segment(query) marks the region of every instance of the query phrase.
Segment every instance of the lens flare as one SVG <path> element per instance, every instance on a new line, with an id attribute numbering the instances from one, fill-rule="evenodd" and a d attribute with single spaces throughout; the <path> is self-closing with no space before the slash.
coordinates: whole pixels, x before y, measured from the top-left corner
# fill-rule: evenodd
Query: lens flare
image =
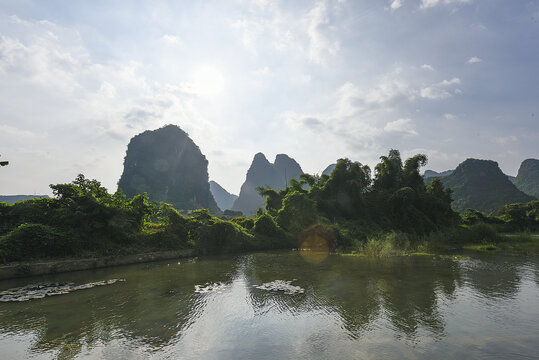
<path id="1" fill-rule="evenodd" d="M 335 248 L 335 237 L 332 230 L 327 225 L 321 224 L 315 224 L 301 233 L 299 237 L 299 246 L 298 246 L 300 253 L 305 260 L 312 263 L 318 263 L 324 260 Z"/>

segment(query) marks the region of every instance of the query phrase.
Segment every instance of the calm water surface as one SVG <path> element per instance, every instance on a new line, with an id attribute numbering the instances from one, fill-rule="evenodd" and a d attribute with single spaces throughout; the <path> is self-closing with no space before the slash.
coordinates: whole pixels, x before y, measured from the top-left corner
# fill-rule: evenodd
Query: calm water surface
<path id="1" fill-rule="evenodd" d="M 37 282 L 70 281 L 80 284 L 123 277 L 126 281 L 37 300 L 13 303 L 0 303 L 0 359 L 90 358 L 97 359 L 385 359 L 397 358 L 418 359 L 538 359 L 539 350 L 539 258 L 496 255 L 461 259 L 433 256 L 398 257 L 381 259 L 332 255 L 324 259 L 306 257 L 297 252 L 271 252 L 223 257 L 212 257 L 153 263 L 0 282 L 0 290 Z M 292 281 L 290 291 L 273 291 L 256 287 L 277 280 Z"/>

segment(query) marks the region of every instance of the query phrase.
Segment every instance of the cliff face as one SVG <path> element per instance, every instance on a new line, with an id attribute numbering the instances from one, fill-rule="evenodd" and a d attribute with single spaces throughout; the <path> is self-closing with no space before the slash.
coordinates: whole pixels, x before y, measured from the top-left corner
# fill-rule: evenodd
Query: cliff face
<path id="1" fill-rule="evenodd" d="M 439 177 L 445 187 L 453 189 L 453 200 L 452 207 L 457 211 L 464 211 L 468 208 L 474 209 L 489 213 L 495 211 L 506 204 L 515 203 L 525 203 L 533 200 L 533 198 L 519 190 L 515 186 L 499 168 L 497 162 L 486 160 L 468 159 L 461 163 L 450 175 Z"/>
<path id="2" fill-rule="evenodd" d="M 539 159 L 527 159 L 522 162 L 517 175 L 514 182 L 518 189 L 527 194 L 535 197 L 539 198 Z"/>
<path id="3" fill-rule="evenodd" d="M 246 176 L 246 180 L 242 186 L 239 196 L 234 203 L 232 210 L 241 211 L 246 215 L 253 214 L 259 207 L 264 208 L 264 198 L 259 195 L 255 188 L 262 186 L 268 186 L 276 190 L 283 189 L 292 178 L 298 179 L 303 172 L 299 164 L 293 159 L 284 154 L 277 155 L 274 164 L 270 163 L 262 153 L 257 153 L 255 156 Z"/>
<path id="4" fill-rule="evenodd" d="M 171 204 L 177 209 L 193 209 L 206 208 L 213 212 L 218 211 L 217 205 L 209 189 L 208 174 L 208 162 L 198 147 L 183 130 L 173 124 L 153 131 L 146 131 L 132 138 L 129 144 L 124 162 L 124 170 L 117 186 L 129 197 L 145 192 L 147 192 L 152 201 L 163 201 Z"/>
<path id="5" fill-rule="evenodd" d="M 337 164 L 335 163 L 329 165 L 323 170 L 322 175 L 326 175 L 330 176 L 335 168 Z"/>
<path id="6" fill-rule="evenodd" d="M 210 190 L 219 208 L 224 211 L 224 210 L 231 209 L 235 200 L 239 197 L 238 196 L 230 193 L 221 186 L 215 181 L 210 181 Z"/>

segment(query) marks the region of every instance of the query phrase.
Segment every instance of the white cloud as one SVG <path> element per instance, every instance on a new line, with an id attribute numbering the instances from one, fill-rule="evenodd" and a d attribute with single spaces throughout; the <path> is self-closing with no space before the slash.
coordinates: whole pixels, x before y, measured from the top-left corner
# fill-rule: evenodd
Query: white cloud
<path id="1" fill-rule="evenodd" d="M 438 5 L 439 5 L 462 4 L 471 2 L 473 0 L 421 0 L 421 4 L 420 7 L 423 8 L 429 8 L 434 7 Z"/>
<path id="2" fill-rule="evenodd" d="M 421 67 L 422 69 L 432 71 L 434 70 L 432 66 L 427 64 L 423 64 Z"/>
<path id="3" fill-rule="evenodd" d="M 269 77 L 273 75 L 271 70 L 270 70 L 268 66 L 264 66 L 264 67 L 257 69 L 252 72 L 255 77 L 261 78 L 265 78 Z"/>
<path id="4" fill-rule="evenodd" d="M 46 137 L 48 134 L 40 132 L 39 133 L 17 128 L 17 127 L 6 125 L 0 125 L 0 133 L 4 136 L 14 138 L 15 142 L 19 143 L 30 140 L 34 140 L 38 138 Z"/>
<path id="5" fill-rule="evenodd" d="M 172 35 L 168 34 L 164 34 L 161 39 L 167 43 L 172 44 L 180 44 L 181 42 L 181 40 L 179 36 Z"/>
<path id="6" fill-rule="evenodd" d="M 461 79 L 455 77 L 450 80 L 444 80 L 441 82 L 433 84 L 429 86 L 425 87 L 420 90 L 420 97 L 428 99 L 442 99 L 447 98 L 452 96 L 448 88 L 461 83 Z"/>
<path id="7" fill-rule="evenodd" d="M 323 2 L 319 2 L 309 12 L 303 20 L 303 22 L 306 27 L 309 39 L 308 52 L 309 60 L 317 64 L 325 63 L 327 57 L 335 55 L 340 47 L 339 41 L 331 39 L 329 34 L 331 33 L 331 24 L 329 19 L 328 8 L 327 4 Z"/>
<path id="8" fill-rule="evenodd" d="M 239 32 L 243 45 L 247 48 L 256 53 L 262 48 L 266 47 L 268 44 L 278 51 L 296 55 L 302 57 L 315 64 L 325 64 L 340 51 L 340 43 L 338 39 L 337 25 L 332 20 L 332 16 L 340 9 L 341 1 L 319 1 L 306 12 L 298 13 L 280 8 L 277 3 L 266 3 L 262 6 L 251 7 L 250 16 L 232 20 L 229 23 L 232 28 Z"/>
<path id="9" fill-rule="evenodd" d="M 473 64 L 482 62 L 483 60 L 478 57 L 470 57 L 472 58 L 468 59 L 467 63 L 469 64 Z"/>
<path id="10" fill-rule="evenodd" d="M 403 6 L 403 0 L 392 0 L 390 5 L 390 9 L 393 10 L 395 10 Z"/>
<path id="11" fill-rule="evenodd" d="M 385 132 L 402 134 L 405 135 L 414 135 L 412 136 L 418 135 L 417 131 L 413 127 L 412 120 L 408 118 L 403 118 L 387 123 L 383 128 Z"/>
<path id="12" fill-rule="evenodd" d="M 101 95 L 106 98 L 114 98 L 116 95 L 116 88 L 110 83 L 106 81 L 102 82 L 97 94 Z"/>
<path id="13" fill-rule="evenodd" d="M 456 115 L 450 113 L 446 113 L 443 115 L 444 119 L 449 120 L 455 120 L 457 118 Z"/>
<path id="14" fill-rule="evenodd" d="M 518 140 L 518 138 L 516 136 L 512 135 L 510 136 L 495 137 L 491 139 L 494 142 L 501 145 L 506 144 L 512 142 L 517 142 Z"/>

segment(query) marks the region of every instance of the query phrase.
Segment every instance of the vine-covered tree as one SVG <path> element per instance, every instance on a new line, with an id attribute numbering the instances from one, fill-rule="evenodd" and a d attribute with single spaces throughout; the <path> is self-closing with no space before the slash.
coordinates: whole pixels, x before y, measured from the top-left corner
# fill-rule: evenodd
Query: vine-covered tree
<path id="1" fill-rule="evenodd" d="M 5 166 L 9 164 L 9 161 L 0 161 L 0 166 Z"/>

